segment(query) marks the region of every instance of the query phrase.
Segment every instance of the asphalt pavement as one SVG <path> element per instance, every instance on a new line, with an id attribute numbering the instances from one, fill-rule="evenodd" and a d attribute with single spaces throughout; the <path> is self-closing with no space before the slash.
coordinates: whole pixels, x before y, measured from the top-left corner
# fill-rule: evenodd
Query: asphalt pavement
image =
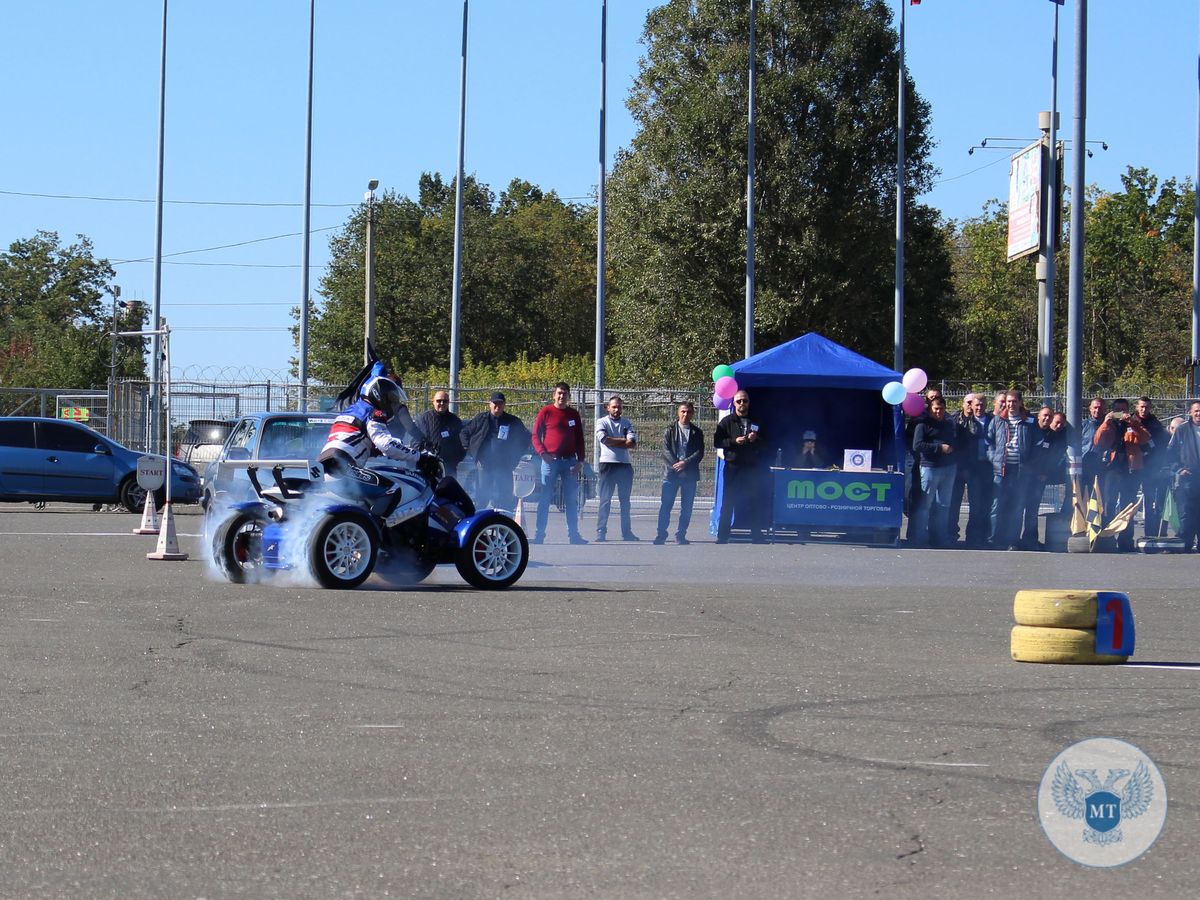
<path id="1" fill-rule="evenodd" d="M 698 514 L 690 546 L 653 546 L 652 509 L 634 516 L 639 543 L 567 544 L 559 512 L 521 582 L 504 593 L 473 590 L 446 566 L 419 587 L 399 591 L 374 578 L 356 591 L 325 591 L 291 580 L 239 587 L 216 580 L 202 557 L 198 511 L 184 507 L 173 517 L 186 562 L 147 561 L 156 538 L 131 535 L 137 516 L 64 505 L 47 508 L 0 506 L 0 705 L 0 897 L 903 897 L 1125 895 L 1192 896 L 1200 869 L 1197 557 L 918 550 L 816 544 L 714 545 Z M 1166 826 L 1150 851 L 1119 869 L 1087 869 L 1058 853 L 1038 824 L 1037 789 L 1047 765 L 1072 742 L 1108 736 L 1134 743 L 1158 763 L 1170 794 Z M 1105 588 L 1130 594 L 1137 630 L 1136 665 L 1098 667 L 1019 664 L 1008 658 L 1013 593 L 1020 588 Z"/>

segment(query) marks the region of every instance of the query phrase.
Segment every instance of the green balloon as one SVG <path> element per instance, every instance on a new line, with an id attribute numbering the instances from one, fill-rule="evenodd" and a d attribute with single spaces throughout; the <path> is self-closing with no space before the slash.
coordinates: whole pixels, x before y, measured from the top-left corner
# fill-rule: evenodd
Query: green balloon
<path id="1" fill-rule="evenodd" d="M 715 367 L 712 372 L 712 379 L 714 383 L 722 377 L 734 377 L 734 370 L 728 365 L 722 364 Z"/>

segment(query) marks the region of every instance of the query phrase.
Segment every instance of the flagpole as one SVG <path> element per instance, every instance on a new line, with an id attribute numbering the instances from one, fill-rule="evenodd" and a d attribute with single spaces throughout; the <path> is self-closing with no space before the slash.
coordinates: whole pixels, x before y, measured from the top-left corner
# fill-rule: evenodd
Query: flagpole
<path id="1" fill-rule="evenodd" d="M 906 88 L 905 37 L 905 7 L 909 0 L 900 0 L 899 33 L 899 53 L 896 187 L 896 212 L 894 342 L 894 370 L 903 371 L 904 350 L 903 339 L 904 307 L 904 208 Z"/>
<path id="2" fill-rule="evenodd" d="M 754 210 L 756 102 L 756 36 L 757 0 L 751 0 L 750 7 L 749 37 L 747 173 L 747 233 L 744 355 L 747 359 L 754 354 L 755 274 L 755 225 Z"/>
<path id="3" fill-rule="evenodd" d="M 1193 286 L 1191 332 L 1191 357 L 1188 363 L 1190 379 L 1188 379 L 1193 395 L 1200 391 L 1197 387 L 1197 376 L 1200 372 L 1200 320 L 1200 203 L 1194 203 L 1193 226 L 1194 235 L 1193 242 Z M 1196 190 L 1200 192 L 1200 53 L 1198 53 L 1197 133 Z"/>

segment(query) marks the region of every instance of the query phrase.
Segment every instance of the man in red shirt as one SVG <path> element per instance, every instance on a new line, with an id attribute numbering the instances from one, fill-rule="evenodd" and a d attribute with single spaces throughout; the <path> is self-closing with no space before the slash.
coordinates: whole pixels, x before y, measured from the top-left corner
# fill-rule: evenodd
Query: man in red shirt
<path id="1" fill-rule="evenodd" d="M 578 517 L 579 478 L 586 455 L 586 447 L 583 421 L 578 411 L 569 405 L 570 389 L 568 383 L 560 382 L 555 385 L 552 403 L 543 407 L 537 414 L 533 427 L 532 444 L 541 461 L 541 489 L 536 517 L 536 531 L 531 543 L 539 544 L 544 541 L 550 505 L 553 500 L 555 483 L 561 479 L 563 501 L 570 544 L 584 544 L 589 543 L 579 534 Z"/>

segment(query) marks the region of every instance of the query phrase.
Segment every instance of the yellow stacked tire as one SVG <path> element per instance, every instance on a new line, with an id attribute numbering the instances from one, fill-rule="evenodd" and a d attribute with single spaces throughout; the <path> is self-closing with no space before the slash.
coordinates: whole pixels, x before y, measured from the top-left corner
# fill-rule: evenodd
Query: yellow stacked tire
<path id="1" fill-rule="evenodd" d="M 1065 664 L 1117 664 L 1126 662 L 1127 657 L 1099 654 L 1095 652 L 1096 635 L 1093 629 L 1044 627 L 1016 625 L 1012 628 L 1010 645 L 1011 655 L 1014 660 L 1023 662 Z"/>
<path id="2" fill-rule="evenodd" d="M 1118 664 L 1126 661 L 1128 657 L 1095 653 L 1098 593 L 1093 591 L 1049 590 L 1021 590 L 1014 597 L 1014 619 L 1016 623 L 1011 632 L 1010 649 L 1012 659 L 1023 662 L 1060 664 Z"/>
<path id="3" fill-rule="evenodd" d="M 1023 590 L 1017 592 L 1014 599 L 1014 621 L 1017 625 L 1056 628 L 1094 628 L 1097 620 L 1097 591 L 1047 590 Z"/>

